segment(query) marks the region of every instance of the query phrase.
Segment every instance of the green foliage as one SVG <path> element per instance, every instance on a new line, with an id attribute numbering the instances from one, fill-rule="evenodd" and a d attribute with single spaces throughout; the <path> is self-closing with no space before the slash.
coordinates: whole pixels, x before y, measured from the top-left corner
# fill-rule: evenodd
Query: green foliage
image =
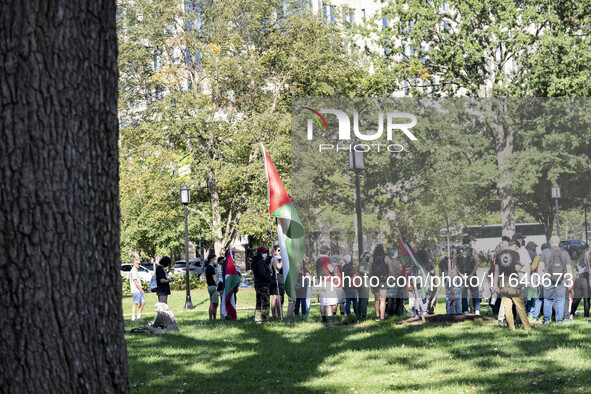
<path id="1" fill-rule="evenodd" d="M 353 95 L 362 75 L 353 56 L 347 52 L 345 40 L 335 26 L 326 24 L 298 1 L 289 2 L 244 0 L 185 2 L 165 0 L 121 0 L 119 25 L 120 73 L 121 162 L 122 252 L 139 251 L 150 256 L 179 247 L 183 243 L 182 210 L 178 203 L 178 189 L 185 181 L 193 190 L 190 212 L 190 238 L 203 237 L 214 244 L 218 254 L 237 232 L 249 234 L 256 240 L 269 239 L 266 186 L 259 142 L 264 143 L 289 191 L 290 114 L 291 96 L 307 96 Z"/>

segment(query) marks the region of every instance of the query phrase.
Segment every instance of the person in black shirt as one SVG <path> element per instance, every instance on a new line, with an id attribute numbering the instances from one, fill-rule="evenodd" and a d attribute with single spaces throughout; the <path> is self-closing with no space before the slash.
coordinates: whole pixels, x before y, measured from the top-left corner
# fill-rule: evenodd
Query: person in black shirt
<path id="1" fill-rule="evenodd" d="M 270 294 L 269 290 L 271 279 L 271 272 L 269 264 L 266 261 L 268 250 L 264 247 L 259 247 L 253 259 L 252 268 L 254 278 L 254 282 L 256 294 L 255 322 L 260 323 L 267 320 L 269 309 L 269 300 Z"/>
<path id="2" fill-rule="evenodd" d="M 160 259 L 159 263 L 156 267 L 157 293 L 158 297 L 158 301 L 166 304 L 168 295 L 171 293 L 169 283 L 175 279 L 173 277 L 169 278 L 165 268 L 169 267 L 171 263 L 171 259 L 167 256 L 165 256 Z"/>
<path id="3" fill-rule="evenodd" d="M 515 330 L 515 326 L 513 316 L 513 303 L 515 303 L 516 309 L 525 330 L 532 329 L 528 319 L 522 295 L 520 280 L 518 272 L 522 269 L 522 265 L 520 261 L 520 257 L 518 252 L 520 245 L 518 242 L 512 241 L 509 245 L 508 249 L 502 251 L 496 256 L 494 283 L 496 292 L 502 295 L 502 300 L 505 311 L 506 320 L 510 330 Z"/>
<path id="4" fill-rule="evenodd" d="M 207 263 L 205 271 L 206 280 L 210 297 L 209 316 L 210 320 L 216 320 L 217 309 L 219 302 L 219 298 L 217 290 L 216 281 L 216 270 L 212 264 L 209 263 L 214 260 L 210 258 Z"/>
<path id="5" fill-rule="evenodd" d="M 178 327 L 174 315 L 166 303 L 156 303 L 154 308 L 157 313 L 157 316 L 154 322 L 149 324 L 148 329 L 149 333 L 162 333 L 168 331 L 178 331 Z"/>

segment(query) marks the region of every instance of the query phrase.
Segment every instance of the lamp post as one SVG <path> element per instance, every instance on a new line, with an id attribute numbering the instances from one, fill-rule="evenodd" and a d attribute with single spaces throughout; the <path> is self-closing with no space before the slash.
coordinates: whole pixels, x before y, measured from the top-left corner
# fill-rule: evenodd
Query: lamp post
<path id="1" fill-rule="evenodd" d="M 587 212 L 588 198 L 586 195 L 583 199 L 584 211 L 584 219 L 585 233 L 586 243 L 589 244 L 588 233 L 587 216 Z"/>
<path id="2" fill-rule="evenodd" d="M 186 257 L 185 261 L 186 269 L 186 300 L 185 309 L 195 309 L 191 301 L 190 290 L 190 264 L 189 260 L 188 237 L 188 211 L 187 206 L 190 202 L 190 188 L 185 184 L 180 188 L 180 192 L 181 202 L 184 206 L 185 226 L 185 253 Z"/>
<path id="3" fill-rule="evenodd" d="M 560 236 L 559 213 L 558 204 L 558 200 L 560 197 L 560 186 L 555 182 L 552 186 L 552 198 L 555 199 L 556 207 L 556 218 L 557 234 L 559 238 Z"/>
<path id="4" fill-rule="evenodd" d="M 362 145 L 356 142 L 351 144 L 351 149 L 349 152 L 349 169 L 355 171 L 356 179 L 356 204 L 357 222 L 358 244 L 358 248 L 359 262 L 361 262 L 363 251 L 362 224 L 361 204 L 360 187 L 360 171 L 364 169 L 364 149 Z"/>

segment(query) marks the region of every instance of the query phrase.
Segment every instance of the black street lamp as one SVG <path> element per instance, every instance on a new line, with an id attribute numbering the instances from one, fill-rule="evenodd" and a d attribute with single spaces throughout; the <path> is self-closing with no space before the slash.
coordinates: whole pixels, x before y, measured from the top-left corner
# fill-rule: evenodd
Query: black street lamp
<path id="1" fill-rule="evenodd" d="M 185 253 L 186 257 L 185 261 L 186 271 L 186 300 L 185 309 L 195 309 L 191 301 L 190 290 L 190 264 L 189 259 L 188 236 L 188 211 L 187 206 L 190 202 L 190 188 L 185 184 L 180 188 L 180 192 L 181 202 L 184 206 L 185 226 Z"/>
<path id="2" fill-rule="evenodd" d="M 555 199 L 556 205 L 556 218 L 557 234 L 559 238 L 560 236 L 559 215 L 558 203 L 558 199 L 560 199 L 560 186 L 555 182 L 552 186 L 552 198 Z"/>
<path id="3" fill-rule="evenodd" d="M 589 244 L 588 233 L 587 214 L 588 198 L 586 195 L 583 199 L 584 211 L 585 218 L 584 222 L 585 232 L 586 243 Z"/>
<path id="4" fill-rule="evenodd" d="M 362 222 L 361 204 L 360 187 L 360 171 L 364 169 L 364 146 L 354 141 L 351 146 L 351 150 L 349 152 L 349 169 L 355 171 L 356 179 L 356 205 L 357 221 L 358 243 L 358 248 L 359 262 L 361 262 L 363 251 Z"/>

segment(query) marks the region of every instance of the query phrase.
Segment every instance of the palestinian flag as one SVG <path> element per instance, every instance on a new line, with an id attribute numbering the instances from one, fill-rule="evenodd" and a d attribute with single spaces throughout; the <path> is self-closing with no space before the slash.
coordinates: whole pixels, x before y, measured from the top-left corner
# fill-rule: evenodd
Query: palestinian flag
<path id="1" fill-rule="evenodd" d="M 419 274 L 422 279 L 421 294 L 421 298 L 426 298 L 426 290 L 428 286 L 429 275 L 418 261 L 415 254 L 413 249 L 405 242 L 403 240 L 401 235 L 399 238 L 399 243 L 403 258 L 407 266 L 415 266 L 416 270 Z"/>
<path id="2" fill-rule="evenodd" d="M 283 266 L 283 272 L 285 284 L 285 290 L 288 296 L 295 298 L 295 286 L 302 264 L 304 253 L 304 230 L 301 221 L 269 156 L 261 143 L 263 153 L 268 185 L 268 195 L 270 206 L 269 210 L 270 216 L 276 218 L 277 224 L 278 239 Z"/>
<path id="3" fill-rule="evenodd" d="M 237 271 L 234 263 L 232 250 L 229 247 L 226 256 L 226 262 L 224 282 L 224 290 L 221 309 L 221 314 L 228 317 L 233 320 L 237 319 L 235 300 L 235 294 L 240 283 L 240 276 Z"/>

